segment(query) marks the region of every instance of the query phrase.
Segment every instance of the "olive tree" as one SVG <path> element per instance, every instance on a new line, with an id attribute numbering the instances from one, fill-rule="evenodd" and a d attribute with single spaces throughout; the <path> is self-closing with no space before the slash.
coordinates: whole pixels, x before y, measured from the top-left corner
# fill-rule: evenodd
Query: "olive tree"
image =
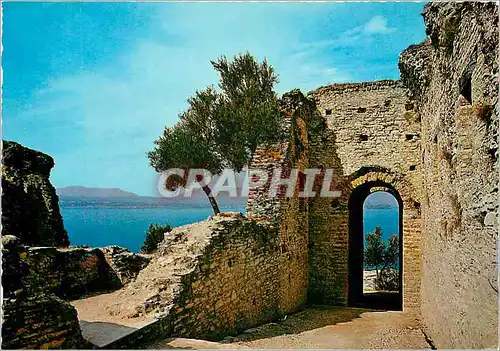
<path id="1" fill-rule="evenodd" d="M 374 233 L 366 233 L 366 247 L 364 253 L 364 261 L 365 265 L 376 269 L 375 287 L 380 290 L 399 290 L 399 274 L 396 269 L 399 258 L 399 237 L 396 235 L 392 235 L 385 243 L 382 238 L 382 228 L 377 226 L 374 231 Z"/>
<path id="2" fill-rule="evenodd" d="M 225 167 L 240 171 L 248 164 L 258 145 L 277 141 L 283 138 L 282 120 L 278 107 L 278 98 L 274 88 L 279 79 L 273 68 L 265 60 L 259 63 L 249 52 L 236 56 L 231 62 L 224 56 L 210 63 L 219 75 L 218 89 L 212 86 L 197 92 L 188 99 L 188 108 L 179 115 L 180 121 L 173 127 L 166 127 L 163 133 L 155 142 L 155 148 L 148 155 L 151 165 L 159 172 L 174 168 L 185 170 L 184 176 L 169 176 L 166 186 L 170 190 L 187 185 L 187 170 L 195 168 L 205 169 L 214 174 L 220 174 Z M 215 214 L 220 212 L 217 202 L 212 195 L 209 184 L 201 186 L 209 199 Z"/>

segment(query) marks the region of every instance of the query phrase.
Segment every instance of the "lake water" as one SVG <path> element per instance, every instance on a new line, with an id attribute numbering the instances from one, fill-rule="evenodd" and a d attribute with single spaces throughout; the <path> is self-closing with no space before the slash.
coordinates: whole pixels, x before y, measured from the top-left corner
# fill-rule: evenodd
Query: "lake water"
<path id="1" fill-rule="evenodd" d="M 138 252 L 143 243 L 147 229 L 151 223 L 155 223 L 164 225 L 168 224 L 173 227 L 179 226 L 204 220 L 213 214 L 211 207 L 180 208 L 130 208 L 68 207 L 60 206 L 65 228 L 68 232 L 71 245 L 86 245 L 92 247 L 101 247 L 111 245 L 118 245 L 129 249 L 134 252 Z M 245 209 L 237 206 L 221 207 L 221 211 L 230 211 L 241 212 Z"/>
<path id="2" fill-rule="evenodd" d="M 168 224 L 174 227 L 204 220 L 213 214 L 211 207 L 188 207 L 166 208 L 162 207 L 156 208 L 129 208 L 92 206 L 85 206 L 81 207 L 67 206 L 62 201 L 61 208 L 65 228 L 68 232 L 71 245 L 86 245 L 92 247 L 101 247 L 109 245 L 117 245 L 125 247 L 134 252 L 138 252 L 143 243 L 146 231 L 151 223 Z M 383 239 L 387 240 L 390 235 L 398 233 L 398 208 L 390 208 L 386 209 L 365 209 L 364 224 L 365 233 L 372 232 L 376 226 L 381 226 L 383 231 Z M 240 204 L 221 206 L 221 211 L 229 211 L 244 212 L 244 205 Z"/>
<path id="3" fill-rule="evenodd" d="M 385 241 L 394 234 L 399 235 L 399 212 L 398 208 L 379 208 L 375 209 L 365 209 L 364 214 L 363 223 L 364 233 L 370 233 L 374 232 L 376 226 L 380 226 L 382 229 L 382 239 Z"/>

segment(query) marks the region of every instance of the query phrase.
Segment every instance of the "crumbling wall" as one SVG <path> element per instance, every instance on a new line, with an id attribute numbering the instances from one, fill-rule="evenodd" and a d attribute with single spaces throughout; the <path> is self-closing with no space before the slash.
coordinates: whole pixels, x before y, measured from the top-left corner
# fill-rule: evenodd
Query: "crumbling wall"
<path id="1" fill-rule="evenodd" d="M 141 270 L 145 268 L 149 263 L 151 259 L 151 255 L 147 254 L 138 254 L 130 252 L 130 250 L 116 245 L 113 245 L 98 249 L 104 254 L 105 259 L 122 284 L 125 285 L 135 279 Z"/>
<path id="2" fill-rule="evenodd" d="M 68 236 L 63 226 L 62 218 L 59 211 L 58 198 L 54 189 L 49 180 L 50 171 L 54 165 L 53 158 L 36 150 L 32 150 L 12 141 L 3 141 L 2 156 L 2 235 L 13 235 L 21 239 L 22 243 L 33 246 L 69 246 Z"/>
<path id="3" fill-rule="evenodd" d="M 308 159 L 308 167 L 321 170 L 313 188 L 315 196 L 309 199 L 309 224 L 308 228 L 309 234 L 308 257 L 308 302 L 315 304 L 347 304 L 348 274 L 348 224 L 347 201 L 342 165 L 338 152 L 335 132 L 328 127 L 326 118 L 322 116 L 314 102 L 310 101 L 310 105 L 314 108 L 310 113 L 309 119 L 315 123 L 309 123 L 307 155 Z M 321 190 L 326 170 L 331 170 L 333 175 L 333 181 L 328 190 L 334 190 L 341 191 L 341 197 L 321 197 Z"/>
<path id="4" fill-rule="evenodd" d="M 307 289 L 307 246 L 302 242 L 306 237 L 298 235 L 298 228 L 291 228 L 290 235 L 283 234 L 275 223 L 254 221 L 234 213 L 224 213 L 204 221 L 176 228 L 167 234 L 147 267 L 143 269 L 135 279 L 122 289 L 103 297 L 110 302 L 103 310 L 88 309 L 84 299 L 75 303 L 81 319 L 90 322 L 99 322 L 129 325 L 147 324 L 153 338 L 173 336 L 203 338 L 216 340 L 228 335 L 234 335 L 245 329 L 277 319 L 300 308 L 306 301 Z M 96 303 L 99 296 L 89 299 Z"/>
<path id="5" fill-rule="evenodd" d="M 428 39 L 420 45 L 411 46 L 401 54 L 399 64 L 403 82 L 411 90 L 422 126 L 422 165 L 423 189 L 422 204 L 423 238 L 422 317 L 428 333 L 438 348 L 496 348 L 498 335 L 497 286 L 498 268 L 496 262 L 498 223 L 498 48 L 498 6 L 493 3 L 448 3 L 428 3 L 423 13 Z"/>
<path id="6" fill-rule="evenodd" d="M 29 273 L 30 267 L 26 260 L 26 250 L 17 237 L 7 235 L 2 237 L 2 268 L 3 272 L 2 279 L 3 292 L 2 309 L 2 348 L 9 349 L 29 348 L 34 349 L 44 348 L 57 349 L 83 348 L 88 347 L 81 334 L 76 311 L 73 307 L 47 290 L 42 278 L 38 284 L 32 284 L 33 280 Z"/>
<path id="7" fill-rule="evenodd" d="M 304 277 L 305 263 L 298 261 L 305 251 L 305 247 L 291 247 L 292 243 L 289 239 L 278 234 L 277 228 L 270 224 L 259 224 L 241 217 L 220 219 L 209 243 L 192 272 L 182 278 L 181 292 L 174 300 L 174 305 L 169 318 L 172 324 L 172 335 L 187 337 L 199 337 L 211 340 L 216 340 L 228 335 L 234 335 L 248 328 L 278 319 L 295 310 L 305 302 L 306 290 L 302 281 L 307 281 Z M 294 263 L 299 263 L 287 274 L 283 276 L 283 267 Z"/>
<path id="8" fill-rule="evenodd" d="M 108 263 L 103 253 L 98 249 L 73 248 L 65 249 L 59 249 L 51 247 L 32 247 L 26 249 L 26 255 L 25 260 L 29 267 L 28 282 L 32 285 L 43 285 L 47 291 L 52 293 L 61 298 L 68 300 L 76 299 L 88 294 L 115 290 L 122 286 L 120 280 L 115 272 Z"/>

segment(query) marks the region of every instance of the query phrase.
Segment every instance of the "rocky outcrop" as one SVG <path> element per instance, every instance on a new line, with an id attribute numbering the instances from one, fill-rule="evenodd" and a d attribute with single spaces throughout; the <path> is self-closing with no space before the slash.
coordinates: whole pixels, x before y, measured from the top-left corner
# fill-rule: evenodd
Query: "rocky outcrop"
<path id="1" fill-rule="evenodd" d="M 429 335 L 438 348 L 497 348 L 498 337 L 497 282 L 498 271 L 496 256 L 498 225 L 498 129 L 499 125 L 498 82 L 498 6 L 494 3 L 465 2 L 461 3 L 446 2 L 426 4 L 423 14 L 428 39 L 422 44 L 410 47 L 400 55 L 399 64 L 402 80 L 416 100 L 416 109 L 421 120 L 422 175 L 423 193 L 421 206 L 423 239 L 422 256 L 422 316 Z"/>
<path id="2" fill-rule="evenodd" d="M 33 349 L 46 348 L 57 349 L 84 348 L 89 346 L 83 339 L 79 325 L 76 310 L 70 305 L 48 291 L 41 276 L 35 285 L 29 271 L 30 267 L 26 260 L 26 252 L 19 239 L 14 236 L 2 236 L 2 267 L 3 271 L 2 280 L 3 291 L 2 312 L 2 349 L 10 349 L 29 348 Z"/>
<path id="3" fill-rule="evenodd" d="M 29 272 L 27 283 L 33 285 L 44 285 L 46 291 L 50 292 L 63 299 L 68 300 L 76 299 L 86 295 L 112 291 L 121 288 L 122 284 L 119 278 L 100 249 L 76 248 L 69 248 L 65 249 L 49 247 L 29 247 L 26 251 L 26 257 L 25 261 L 29 267 Z"/>
<path id="4" fill-rule="evenodd" d="M 23 244 L 34 246 L 69 246 L 68 235 L 64 228 L 58 204 L 58 198 L 54 189 L 49 180 L 50 171 L 54 165 L 52 157 L 38 151 L 33 150 L 11 141 L 3 141 L 2 174 L 2 235 L 13 235 L 19 238 Z"/>

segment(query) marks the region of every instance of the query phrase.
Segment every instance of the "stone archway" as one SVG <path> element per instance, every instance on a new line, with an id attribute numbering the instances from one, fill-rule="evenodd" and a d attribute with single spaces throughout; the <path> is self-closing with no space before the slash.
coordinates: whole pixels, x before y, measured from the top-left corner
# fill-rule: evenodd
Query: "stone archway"
<path id="1" fill-rule="evenodd" d="M 421 249 L 420 245 L 421 237 L 421 222 L 420 205 L 417 199 L 416 194 L 411 185 L 406 181 L 402 175 L 381 167 L 372 166 L 370 167 L 362 167 L 348 178 L 346 193 L 348 197 L 349 232 L 348 285 L 348 304 L 354 305 L 362 299 L 363 287 L 363 223 L 363 202 L 375 187 L 383 187 L 395 197 L 399 204 L 400 274 L 401 308 L 405 310 L 419 310 L 421 270 Z"/>
<path id="2" fill-rule="evenodd" d="M 402 279 L 403 265 L 403 244 L 402 221 L 403 206 L 401 198 L 398 192 L 389 184 L 378 181 L 369 181 L 357 187 L 353 190 L 349 198 L 348 208 L 349 214 L 349 243 L 348 266 L 348 305 L 353 306 L 371 306 L 366 301 L 363 289 L 364 269 L 364 210 L 363 206 L 365 201 L 375 190 L 380 191 L 385 191 L 393 195 L 398 204 L 399 238 L 399 292 L 397 297 L 397 301 L 391 301 L 389 309 L 402 310 L 402 289 L 403 283 Z"/>

